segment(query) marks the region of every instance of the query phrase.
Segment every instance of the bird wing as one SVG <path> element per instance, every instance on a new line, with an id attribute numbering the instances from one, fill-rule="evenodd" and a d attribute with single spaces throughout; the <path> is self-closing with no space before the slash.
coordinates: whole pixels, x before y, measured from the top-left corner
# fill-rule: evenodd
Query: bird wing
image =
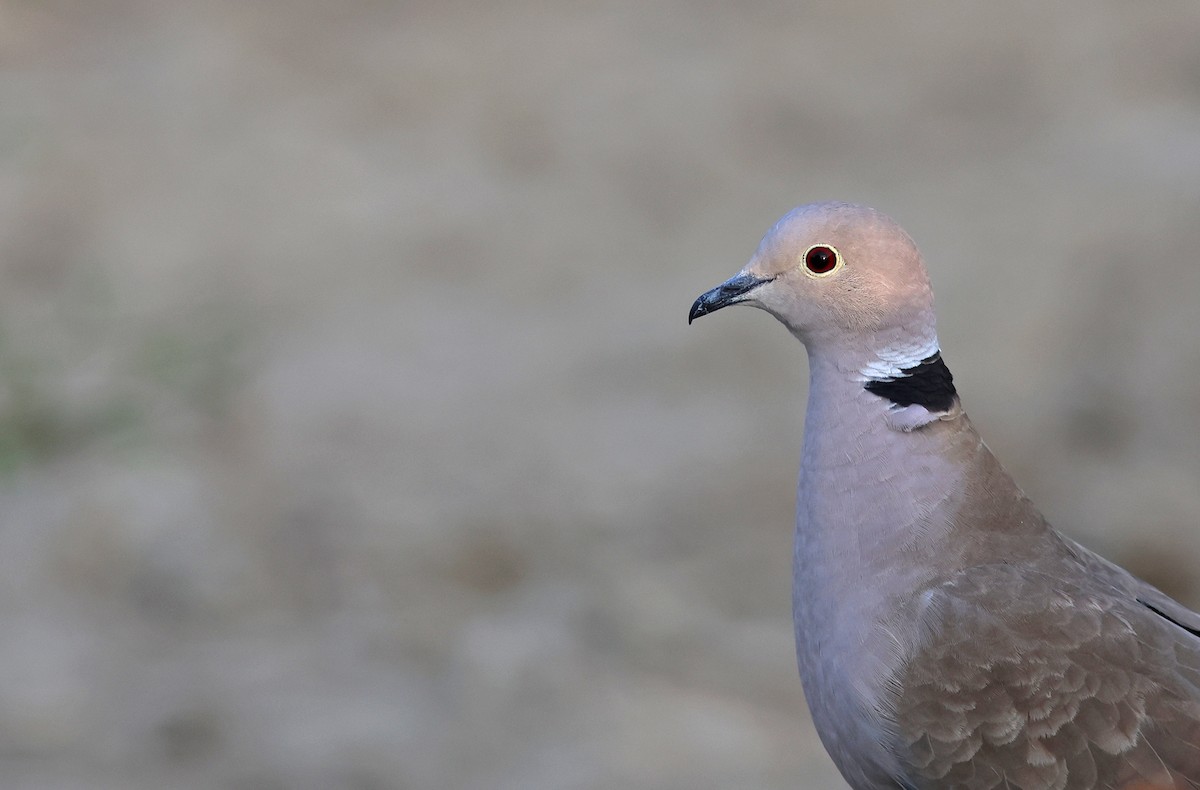
<path id="1" fill-rule="evenodd" d="M 1085 576 L 1067 581 L 1063 576 L 1005 564 L 969 568 L 923 594 L 917 602 L 917 648 L 892 679 L 892 747 L 905 768 L 905 782 L 918 788 L 1115 788 L 1200 788 L 1200 636 L 1163 613 L 1164 603 L 1146 604 L 1125 590 Z M 1195 615 L 1171 600 L 1180 611 Z"/>
<path id="2" fill-rule="evenodd" d="M 1200 614 L 1188 609 L 1153 586 L 1134 576 L 1124 569 L 1063 536 L 1058 535 L 1067 551 L 1084 565 L 1087 575 L 1102 583 L 1106 583 L 1127 593 L 1144 606 L 1200 637 Z"/>

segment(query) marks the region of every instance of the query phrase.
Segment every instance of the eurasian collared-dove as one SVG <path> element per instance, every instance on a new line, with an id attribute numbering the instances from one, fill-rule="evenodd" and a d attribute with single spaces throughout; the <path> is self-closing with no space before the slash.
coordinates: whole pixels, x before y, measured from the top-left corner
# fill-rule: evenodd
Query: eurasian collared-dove
<path id="1" fill-rule="evenodd" d="M 858 788 L 1200 788 L 1200 615 L 1052 529 L 992 455 L 964 413 L 937 343 L 931 287 L 916 245 L 896 223 L 871 208 L 823 202 L 794 209 L 771 229 L 744 270 L 693 303 L 688 321 L 732 304 L 752 304 L 776 316 L 808 349 L 811 376 L 798 491 L 793 602 L 799 668 L 808 703 L 821 740 L 850 786 Z"/>

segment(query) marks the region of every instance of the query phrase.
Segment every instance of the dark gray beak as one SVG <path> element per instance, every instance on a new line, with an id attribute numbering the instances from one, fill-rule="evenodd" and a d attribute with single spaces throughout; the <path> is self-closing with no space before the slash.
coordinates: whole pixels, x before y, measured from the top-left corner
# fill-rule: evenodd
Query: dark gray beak
<path id="1" fill-rule="evenodd" d="M 772 278 L 760 278 L 746 274 L 739 274 L 700 296 L 694 303 L 689 312 L 688 323 L 699 317 L 744 300 L 745 295 L 760 285 L 770 282 Z"/>

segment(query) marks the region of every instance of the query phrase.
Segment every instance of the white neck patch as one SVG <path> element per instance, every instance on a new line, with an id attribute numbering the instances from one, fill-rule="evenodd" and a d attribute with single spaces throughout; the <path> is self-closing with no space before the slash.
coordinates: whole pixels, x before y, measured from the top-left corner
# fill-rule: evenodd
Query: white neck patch
<path id="1" fill-rule="evenodd" d="M 858 381 L 892 381 L 907 375 L 904 371 L 917 367 L 925 360 L 940 352 L 936 335 L 926 340 L 918 340 L 912 343 L 883 348 L 877 354 L 877 358 L 864 365 L 858 372 Z"/>

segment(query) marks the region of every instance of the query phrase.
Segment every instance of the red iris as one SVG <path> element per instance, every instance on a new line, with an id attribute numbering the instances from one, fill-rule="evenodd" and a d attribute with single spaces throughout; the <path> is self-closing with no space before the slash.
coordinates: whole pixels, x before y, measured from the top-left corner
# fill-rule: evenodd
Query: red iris
<path id="1" fill-rule="evenodd" d="M 824 274 L 833 270 L 837 264 L 837 252 L 828 246 L 813 246 L 805 255 L 805 267 L 814 274 Z"/>

